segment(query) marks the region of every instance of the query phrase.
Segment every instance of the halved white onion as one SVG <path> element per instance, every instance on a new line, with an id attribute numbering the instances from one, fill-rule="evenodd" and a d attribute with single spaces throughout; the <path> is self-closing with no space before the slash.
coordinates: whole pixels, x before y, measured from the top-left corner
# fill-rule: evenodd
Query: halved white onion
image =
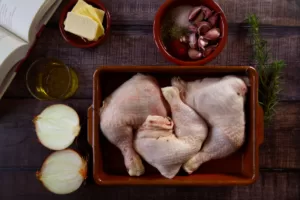
<path id="1" fill-rule="evenodd" d="M 66 149 L 68 150 L 63 150 L 52 153 L 44 162 L 41 169 L 37 174 L 37 177 L 49 191 L 58 194 L 67 194 L 71 193 L 75 191 L 80 187 L 87 176 L 87 163 L 78 153 L 70 149 Z"/>
<path id="2" fill-rule="evenodd" d="M 37 135 L 40 142 L 46 147 L 53 150 L 61 150 L 66 148 L 70 146 L 78 135 L 80 131 L 80 121 L 78 115 L 74 109 L 68 106 L 61 104 L 57 104 L 48 107 L 42 111 L 42 113 L 35 118 L 34 121 Z"/>

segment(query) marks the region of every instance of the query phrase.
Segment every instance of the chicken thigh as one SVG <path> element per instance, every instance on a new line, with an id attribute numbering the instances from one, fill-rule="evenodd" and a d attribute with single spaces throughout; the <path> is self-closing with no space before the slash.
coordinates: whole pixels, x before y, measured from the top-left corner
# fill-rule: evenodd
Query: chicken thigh
<path id="1" fill-rule="evenodd" d="M 194 148 L 200 150 L 202 145 L 206 138 L 208 133 L 208 128 L 206 123 L 199 114 L 198 114 L 190 107 L 183 102 L 180 96 L 180 93 L 177 87 L 166 87 L 162 89 L 163 95 L 169 104 L 171 109 L 172 117 L 174 123 L 174 127 L 175 135 L 179 138 L 194 146 Z"/>
<path id="2" fill-rule="evenodd" d="M 192 109 L 181 101 L 179 91 L 176 87 L 167 87 L 162 89 L 164 97 L 168 102 L 171 108 L 175 129 L 175 135 L 173 129 L 173 123 L 166 118 L 158 116 L 149 116 L 143 126 L 138 130 L 135 142 L 135 148 L 140 155 L 150 164 L 158 169 L 162 175 L 168 178 L 173 178 L 178 172 L 183 164 L 199 151 L 207 135 L 207 126 L 203 119 Z"/>
<path id="3" fill-rule="evenodd" d="M 154 78 L 141 74 L 137 74 L 123 84 L 116 90 L 104 101 L 103 106 L 100 110 L 100 126 L 103 133 L 109 141 L 120 149 L 124 158 L 125 165 L 130 176 L 141 176 L 144 172 L 144 167 L 140 157 L 133 148 L 133 132 L 141 126 L 149 115 L 156 115 L 165 117 L 167 116 L 167 112 L 162 94 L 160 89 Z"/>
<path id="4" fill-rule="evenodd" d="M 245 133 L 245 124 L 244 107 L 245 95 L 247 91 L 247 86 L 243 80 L 234 76 L 226 76 L 222 78 L 208 78 L 187 83 L 177 78 L 172 80 L 172 85 L 177 87 L 182 93 L 182 95 L 187 105 L 188 105 L 196 111 L 208 122 L 211 127 L 211 130 L 200 152 L 193 156 L 183 167 L 188 173 L 191 173 L 198 169 L 201 164 L 212 159 L 217 159 L 225 157 L 236 151 L 237 149 L 241 147 L 244 141 Z"/>

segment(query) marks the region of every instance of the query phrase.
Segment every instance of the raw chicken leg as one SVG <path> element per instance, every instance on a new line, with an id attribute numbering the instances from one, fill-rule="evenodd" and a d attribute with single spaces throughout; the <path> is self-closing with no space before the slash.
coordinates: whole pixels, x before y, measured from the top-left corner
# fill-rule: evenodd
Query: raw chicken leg
<path id="1" fill-rule="evenodd" d="M 182 140 L 186 140 L 186 142 L 195 147 L 199 151 L 201 148 L 203 143 L 207 136 L 208 130 L 206 123 L 201 116 L 197 114 L 194 110 L 184 103 L 180 97 L 180 93 L 177 87 L 166 87 L 162 88 L 163 94 L 170 106 L 175 129 L 175 135 Z"/>
<path id="2" fill-rule="evenodd" d="M 165 117 L 157 116 L 148 116 L 145 122 L 140 128 L 137 133 L 136 138 L 134 141 L 134 146 L 137 152 L 150 164 L 159 170 L 160 173 L 167 178 L 171 179 L 177 174 L 183 164 L 192 156 L 196 153 L 198 149 L 183 140 L 178 139 L 173 132 L 173 122 L 169 119 Z"/>
<path id="3" fill-rule="evenodd" d="M 245 133 L 245 128 L 244 105 L 245 95 L 247 91 L 247 87 L 245 83 L 242 79 L 232 76 L 226 76 L 221 79 L 215 78 L 209 78 L 192 82 L 186 83 L 179 79 L 172 79 L 172 85 L 178 87 L 184 97 L 186 104 L 194 109 L 209 123 L 212 128 L 200 152 L 190 159 L 184 166 L 185 171 L 192 173 L 203 163 L 212 159 L 218 159 L 227 156 L 240 148 L 244 141 Z"/>
<path id="4" fill-rule="evenodd" d="M 149 116 L 144 124 L 138 131 L 135 141 L 135 148 L 140 155 L 150 164 L 158 169 L 162 175 L 168 178 L 173 178 L 178 172 L 183 164 L 200 150 L 201 146 L 207 135 L 207 126 L 200 116 L 193 110 L 181 101 L 178 89 L 174 87 L 167 87 L 162 89 L 164 96 L 170 105 L 173 119 L 175 123 L 175 131 L 176 137 L 173 133 L 173 122 L 171 122 L 166 118 L 158 116 Z"/>
<path id="5" fill-rule="evenodd" d="M 119 148 L 123 154 L 125 165 L 130 176 L 141 176 L 144 172 L 144 167 L 140 158 L 140 157 L 133 148 L 133 131 L 139 128 L 145 121 L 148 115 L 157 115 L 166 117 L 167 113 L 161 91 L 154 78 L 140 74 L 137 74 L 118 88 L 111 96 L 106 99 L 103 106 L 100 111 L 100 122 L 101 130 L 108 140 Z"/>

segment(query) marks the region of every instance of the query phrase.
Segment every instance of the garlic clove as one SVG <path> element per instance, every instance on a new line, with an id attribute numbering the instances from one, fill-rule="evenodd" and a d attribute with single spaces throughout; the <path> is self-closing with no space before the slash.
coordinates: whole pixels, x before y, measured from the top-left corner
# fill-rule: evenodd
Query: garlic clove
<path id="1" fill-rule="evenodd" d="M 200 6 L 198 7 L 194 7 L 191 11 L 188 18 L 190 20 L 188 21 L 193 21 L 198 15 L 201 11 L 202 7 Z"/>
<path id="2" fill-rule="evenodd" d="M 203 56 L 206 57 L 209 55 L 217 48 L 218 44 L 214 45 L 213 45 L 206 47 L 203 53 Z"/>
<path id="3" fill-rule="evenodd" d="M 213 13 L 213 11 L 207 7 L 205 6 L 201 6 L 201 11 L 202 11 L 204 15 L 204 19 L 208 19 Z"/>
<path id="4" fill-rule="evenodd" d="M 197 24 L 198 29 L 197 30 L 197 31 L 199 35 L 203 35 L 205 34 L 212 28 L 209 22 L 203 21 Z"/>
<path id="5" fill-rule="evenodd" d="M 188 54 L 191 59 L 196 60 L 201 58 L 202 57 L 202 53 L 201 52 L 194 49 L 189 49 Z"/>
<path id="6" fill-rule="evenodd" d="M 198 28 L 196 26 L 192 25 L 191 24 L 188 28 L 189 31 L 193 33 L 197 33 Z"/>
<path id="7" fill-rule="evenodd" d="M 70 146 L 73 142 L 75 138 L 79 135 L 80 129 L 80 122 L 79 117 L 75 110 L 68 106 L 61 104 L 57 104 L 48 107 L 42 111 L 42 113 L 33 119 L 35 126 L 37 136 L 42 145 L 52 150 L 61 150 L 66 148 Z"/>
<path id="8" fill-rule="evenodd" d="M 77 190 L 81 186 L 83 182 L 87 177 L 87 163 L 78 153 L 70 149 L 58 151 L 51 154 L 44 162 L 42 166 L 41 170 L 36 173 L 38 179 L 42 182 L 46 189 L 56 194 L 68 194 L 73 192 Z"/>
<path id="9" fill-rule="evenodd" d="M 204 16 L 203 12 L 200 12 L 198 16 L 197 16 L 193 22 L 193 24 L 196 24 L 194 25 L 198 24 L 203 21 L 204 17 Z"/>
<path id="10" fill-rule="evenodd" d="M 189 44 L 191 48 L 196 49 L 197 47 L 197 41 L 196 34 L 195 33 L 191 33 L 189 37 Z"/>
<path id="11" fill-rule="evenodd" d="M 208 40 L 215 40 L 219 38 L 220 36 L 220 29 L 218 28 L 212 28 L 214 29 L 209 30 L 203 37 Z"/>
<path id="12" fill-rule="evenodd" d="M 205 48 L 208 44 L 208 39 L 207 41 L 204 37 L 203 39 L 203 36 L 200 36 L 198 40 L 198 46 L 200 50 L 203 49 L 201 50 L 205 50 Z"/>
<path id="13" fill-rule="evenodd" d="M 208 21 L 211 25 L 213 28 L 215 26 L 219 18 L 220 13 L 214 13 L 210 18 L 209 16 Z"/>

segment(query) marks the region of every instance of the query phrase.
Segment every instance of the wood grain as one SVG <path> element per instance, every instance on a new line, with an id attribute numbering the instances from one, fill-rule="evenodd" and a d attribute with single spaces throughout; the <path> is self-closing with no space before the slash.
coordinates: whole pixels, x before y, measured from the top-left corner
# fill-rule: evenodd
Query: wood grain
<path id="1" fill-rule="evenodd" d="M 83 127 L 81 137 L 86 133 L 86 116 L 87 108 L 92 104 L 92 75 L 97 66 L 110 65 L 172 65 L 158 51 L 153 41 L 152 34 L 152 25 L 155 14 L 164 0 L 143 1 L 139 0 L 100 0 L 107 6 L 112 16 L 112 34 L 105 44 L 94 49 L 85 50 L 74 48 L 64 42 L 59 32 L 57 24 L 63 6 L 67 4 L 69 0 L 64 0 L 62 4 L 49 23 L 28 60 L 24 65 L 6 94 L 0 102 L 0 199 L 10 200 L 21 199 L 41 199 L 45 200 L 60 199 L 145 199 L 195 199 L 256 200 L 260 199 L 289 200 L 300 199 L 300 104 L 300 73 L 299 69 L 300 61 L 300 0 L 216 0 L 224 10 L 229 22 L 229 38 L 227 46 L 224 50 L 210 65 L 251 65 L 251 47 L 246 30 L 248 25 L 241 24 L 249 13 L 256 13 L 262 24 L 261 28 L 263 37 L 268 41 L 270 49 L 275 59 L 282 59 L 286 61 L 287 67 L 284 71 L 283 90 L 280 95 L 281 102 L 278 106 L 277 114 L 272 125 L 265 132 L 265 140 L 260 151 L 260 163 L 261 171 L 260 178 L 254 185 L 239 187 L 218 187 L 214 188 L 202 187 L 190 187 L 186 188 L 170 187 L 99 187 L 95 185 L 87 185 L 71 195 L 59 196 L 47 192 L 35 177 L 35 172 L 41 165 L 44 160 L 51 152 L 41 145 L 36 137 L 32 121 L 33 117 L 48 105 L 61 102 L 42 102 L 32 99 L 25 86 L 25 74 L 28 67 L 34 60 L 42 56 L 58 58 L 74 68 L 78 73 L 80 81 L 80 87 L 73 99 L 62 102 L 73 106 L 79 113 Z M 275 170 L 288 172 L 266 172 Z"/>
<path id="2" fill-rule="evenodd" d="M 272 199 L 273 200 L 294 200 L 299 199 L 300 193 L 300 175 L 295 173 L 260 173 L 260 179 L 254 184 L 249 186 L 231 187 L 177 187 L 126 187 L 100 187 L 96 185 L 87 185 L 81 188 L 72 194 L 60 196 L 52 194 L 45 189 L 40 182 L 36 180 L 34 171 L 31 172 L 21 171 L 19 172 L 0 172 L 0 183 L 2 187 L 0 187 L 0 198 L 5 200 L 20 199 L 29 199 L 33 200 L 38 199 L 48 200 L 57 199 L 57 200 L 64 199 L 102 199 L 135 200 L 145 199 L 149 200 L 178 199 L 184 199 L 231 200 L 237 200 L 241 199 L 246 200 Z"/>
<path id="3" fill-rule="evenodd" d="M 299 13 L 300 9 L 300 5 L 299 0 L 249 0 L 245 1 L 235 0 L 215 0 L 221 7 L 224 11 L 229 23 L 242 23 L 249 14 L 254 13 L 260 18 L 262 24 L 266 24 L 286 26 L 300 26 L 300 17 Z M 153 0 L 149 1 L 133 0 L 101 0 L 112 15 L 112 24 L 116 25 L 120 24 L 152 25 L 155 14 L 165 0 Z M 56 23 L 59 19 L 62 8 L 68 1 L 65 0 L 55 14 L 50 23 Z"/>
<path id="4" fill-rule="evenodd" d="M 104 44 L 94 49 L 79 49 L 71 46 L 65 42 L 56 28 L 46 28 L 42 36 L 38 41 L 28 60 L 22 67 L 19 73 L 7 92 L 5 96 L 11 98 L 29 98 L 31 97 L 25 86 L 25 77 L 26 71 L 31 63 L 36 59 L 43 56 L 56 58 L 60 59 L 68 65 L 73 67 L 78 72 L 80 83 L 80 87 L 74 98 L 92 98 L 92 77 L 93 73 L 97 67 L 105 65 L 154 65 L 174 65 L 166 60 L 160 53 L 156 47 L 152 37 L 151 29 L 141 30 L 115 30 Z M 292 32 L 292 34 L 283 34 L 281 29 L 274 32 L 268 29 L 264 34 L 264 38 L 269 42 L 270 51 L 275 59 L 284 59 L 287 65 L 283 75 L 283 89 L 280 95 L 280 100 L 300 100 L 300 73 L 299 69 L 300 59 L 300 35 Z M 227 45 L 221 54 L 213 61 L 206 65 L 251 65 L 252 50 L 250 41 L 244 28 L 235 27 L 229 36 Z"/>
<path id="5" fill-rule="evenodd" d="M 37 115 L 48 105 L 61 102 L 41 102 L 36 100 L 24 99 L 17 100 L 13 99 L 3 99 L 0 103 L 0 162 L 0 169 L 15 170 L 23 168 L 39 168 L 43 161 L 51 152 L 41 145 L 37 139 L 32 121 L 33 117 Z M 300 139 L 299 135 L 300 131 L 300 102 L 296 103 L 282 102 L 278 107 L 278 114 L 276 117 L 273 124 L 270 128 L 265 130 L 265 140 L 260 152 L 260 168 L 283 168 L 300 169 Z M 75 108 L 81 117 L 82 130 L 81 134 L 86 134 L 86 130 L 87 108 L 91 105 L 92 101 L 88 99 L 76 100 L 68 100 L 63 102 Z"/>

